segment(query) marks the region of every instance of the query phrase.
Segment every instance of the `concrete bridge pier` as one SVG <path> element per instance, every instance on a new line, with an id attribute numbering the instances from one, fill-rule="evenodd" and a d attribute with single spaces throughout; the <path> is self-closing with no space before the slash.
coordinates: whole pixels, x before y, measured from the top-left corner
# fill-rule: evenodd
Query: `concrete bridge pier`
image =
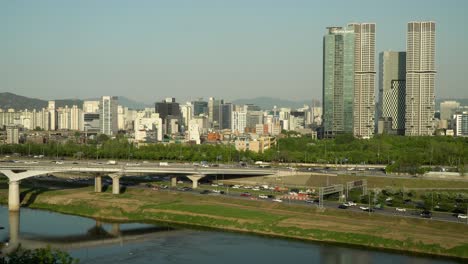
<path id="1" fill-rule="evenodd" d="M 95 175 L 95 192 L 99 193 L 102 192 L 102 177 L 101 175 L 97 175 L 96 177 Z"/>
<path id="2" fill-rule="evenodd" d="M 21 180 L 32 177 L 53 172 L 54 171 L 32 171 L 34 170 L 29 171 L 17 172 L 10 170 L 0 170 L 0 173 L 5 175 L 9 180 L 9 190 L 8 203 L 10 211 L 19 211 L 20 207 L 20 199 L 19 184 Z"/>
<path id="3" fill-rule="evenodd" d="M 121 234 L 120 227 L 120 223 L 113 223 L 112 222 L 111 229 L 110 233 L 115 236 L 120 236 Z"/>
<path id="4" fill-rule="evenodd" d="M 190 175 L 186 177 L 189 178 L 192 182 L 193 183 L 192 187 L 193 189 L 197 189 L 198 187 L 198 181 L 202 178 L 206 176 L 207 175 L 203 175 L 200 174 L 196 175 Z"/>
<path id="5" fill-rule="evenodd" d="M 20 209 L 20 198 L 19 185 L 19 181 L 14 181 L 10 180 L 9 183 L 9 187 L 8 204 L 9 210 L 10 212 L 19 211 Z"/>
<path id="6" fill-rule="evenodd" d="M 12 249 L 16 249 L 17 246 L 19 246 L 19 242 L 20 224 L 20 212 L 18 211 L 10 211 L 9 214 L 9 243 L 8 247 Z"/>
<path id="7" fill-rule="evenodd" d="M 119 181 L 122 176 L 121 174 L 110 174 L 112 175 L 108 175 L 112 178 L 112 193 L 115 194 L 120 194 L 120 181 Z"/>
<path id="8" fill-rule="evenodd" d="M 177 185 L 177 177 L 176 175 L 172 175 L 170 176 L 171 182 L 171 187 L 176 187 Z"/>

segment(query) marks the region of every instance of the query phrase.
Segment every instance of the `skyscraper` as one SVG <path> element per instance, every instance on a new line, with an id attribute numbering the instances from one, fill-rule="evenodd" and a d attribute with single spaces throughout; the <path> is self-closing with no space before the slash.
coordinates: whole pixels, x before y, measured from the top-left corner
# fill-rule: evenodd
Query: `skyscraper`
<path id="1" fill-rule="evenodd" d="M 224 104 L 224 100 L 218 100 L 213 97 L 210 97 L 208 103 L 208 109 L 209 121 L 211 125 L 212 128 L 216 129 L 220 129 L 222 125 L 222 105 Z"/>
<path id="2" fill-rule="evenodd" d="M 102 96 L 99 107 L 100 115 L 100 132 L 109 136 L 117 135 L 118 129 L 118 97 L 114 96 Z"/>
<path id="3" fill-rule="evenodd" d="M 432 135 L 434 131 L 434 125 L 435 99 L 434 95 L 435 77 L 436 72 L 435 67 L 435 22 L 409 22 L 407 28 L 407 47 L 406 70 L 406 110 L 405 135 L 412 136 Z"/>
<path id="4" fill-rule="evenodd" d="M 362 138 L 369 138 L 373 135 L 374 131 L 375 103 L 374 101 L 375 81 L 375 23 L 352 23 L 347 26 L 353 29 L 355 37 L 354 54 L 354 91 L 353 114 L 353 132 L 354 136 Z"/>
<path id="5" fill-rule="evenodd" d="M 391 131 L 385 131 L 388 133 L 395 133 L 399 135 L 404 135 L 405 131 L 405 105 L 406 87 L 405 83 L 406 73 L 406 52 L 386 51 L 380 53 L 379 74 L 379 106 L 378 113 L 379 119 L 383 119 L 390 118 L 391 122 Z"/>
<path id="6" fill-rule="evenodd" d="M 337 134 L 346 133 L 353 133 L 354 74 L 355 38 L 354 28 L 350 26 L 346 28 L 338 27 L 328 27 L 328 33 L 324 36 L 323 43 L 323 115 L 324 137 L 333 137 Z"/>

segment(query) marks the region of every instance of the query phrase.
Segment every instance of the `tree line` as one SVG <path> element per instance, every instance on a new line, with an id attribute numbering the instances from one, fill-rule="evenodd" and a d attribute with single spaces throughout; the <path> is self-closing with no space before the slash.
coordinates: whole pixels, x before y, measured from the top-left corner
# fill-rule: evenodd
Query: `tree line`
<path id="1" fill-rule="evenodd" d="M 43 155 L 50 158 L 72 157 L 78 159 L 120 159 L 155 160 L 197 162 L 202 161 L 227 163 L 232 162 L 252 162 L 257 161 L 291 163 L 316 163 L 355 164 L 388 164 L 387 170 L 394 172 L 420 172 L 424 166 L 444 166 L 456 168 L 462 171 L 468 162 L 468 138 L 440 137 L 407 137 L 383 135 L 378 135 L 371 139 L 357 139 L 350 135 L 340 135 L 333 139 L 316 140 L 309 136 L 301 136 L 295 133 L 288 132 L 278 137 L 277 144 L 261 153 L 256 153 L 249 151 L 237 151 L 233 144 L 213 144 L 191 145 L 179 143 L 173 144 L 149 144 L 137 147 L 122 136 L 112 139 L 101 137 L 86 144 L 77 144 L 73 139 L 65 143 L 51 142 L 47 144 L 36 144 L 30 143 L 15 145 L 0 145 L 0 154 Z"/>

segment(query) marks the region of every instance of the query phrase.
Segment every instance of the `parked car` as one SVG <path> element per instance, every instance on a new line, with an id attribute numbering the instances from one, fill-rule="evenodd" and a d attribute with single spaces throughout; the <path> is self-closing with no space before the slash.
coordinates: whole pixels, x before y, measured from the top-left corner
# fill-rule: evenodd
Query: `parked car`
<path id="1" fill-rule="evenodd" d="M 406 212 L 406 209 L 404 208 L 396 208 L 395 207 L 396 211 L 401 212 Z"/>
<path id="2" fill-rule="evenodd" d="M 271 200 L 274 202 L 280 202 L 280 203 L 284 201 L 278 198 Z"/>
<path id="3" fill-rule="evenodd" d="M 266 195 L 262 195 L 264 194 L 257 196 L 262 199 L 266 199 L 269 197 Z"/>
<path id="4" fill-rule="evenodd" d="M 199 193 L 201 194 L 207 194 L 211 192 L 208 190 L 204 190 Z"/>
<path id="5" fill-rule="evenodd" d="M 341 204 L 337 207 L 340 209 L 348 209 L 348 206 L 344 204 Z"/>
<path id="6" fill-rule="evenodd" d="M 245 197 L 249 197 L 252 195 L 250 193 L 246 192 L 242 193 L 239 195 Z"/>
<path id="7" fill-rule="evenodd" d="M 307 200 L 304 202 L 312 204 L 314 203 L 314 200 Z"/>
<path id="8" fill-rule="evenodd" d="M 458 214 L 457 217 L 459 219 L 467 219 L 467 215 L 463 214 Z"/>
<path id="9" fill-rule="evenodd" d="M 421 217 L 426 218 L 432 218 L 432 213 L 430 211 L 424 210 L 426 211 L 422 211 L 420 215 Z"/>

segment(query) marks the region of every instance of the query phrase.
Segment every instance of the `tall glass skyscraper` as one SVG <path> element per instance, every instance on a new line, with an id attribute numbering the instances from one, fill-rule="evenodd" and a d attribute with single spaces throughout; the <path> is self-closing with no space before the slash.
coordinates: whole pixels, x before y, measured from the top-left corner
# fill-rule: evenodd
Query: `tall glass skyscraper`
<path id="1" fill-rule="evenodd" d="M 346 133 L 353 133 L 353 113 L 354 91 L 354 67 L 355 45 L 355 36 L 353 26 L 344 27 L 331 27 L 327 28 L 328 31 L 323 40 L 323 115 L 324 137 L 333 137 L 337 134 Z"/>
<path id="2" fill-rule="evenodd" d="M 405 135 L 412 136 L 432 135 L 434 131 L 435 95 L 434 97 L 435 77 L 436 73 L 435 66 L 435 22 L 409 22 L 407 29 L 407 47 L 406 70 L 406 94 Z"/>
<path id="3" fill-rule="evenodd" d="M 374 125 L 375 105 L 374 101 L 375 79 L 375 24 L 371 23 L 352 23 L 345 27 L 328 27 L 328 33 L 324 36 L 323 65 L 323 113 L 324 137 L 331 137 L 341 133 L 349 133 L 361 138 L 370 138 L 374 132 Z"/>

